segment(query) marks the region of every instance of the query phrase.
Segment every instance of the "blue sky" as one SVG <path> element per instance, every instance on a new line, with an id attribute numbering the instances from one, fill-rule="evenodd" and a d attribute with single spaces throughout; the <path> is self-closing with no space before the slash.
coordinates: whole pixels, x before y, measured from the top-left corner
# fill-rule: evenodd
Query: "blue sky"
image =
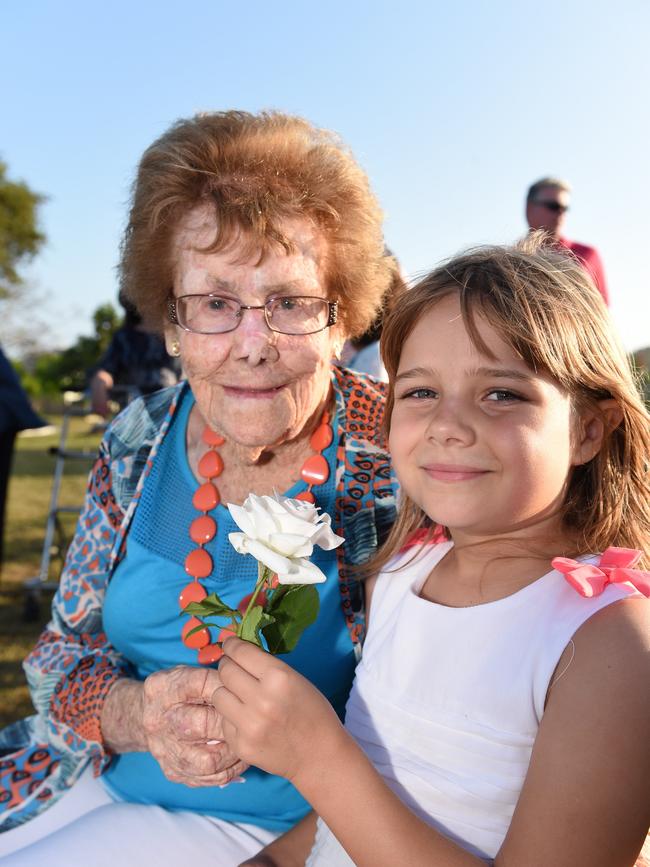
<path id="1" fill-rule="evenodd" d="M 0 157 L 8 163 L 11 175 L 50 197 L 40 212 L 49 243 L 26 273 L 46 300 L 37 309 L 17 312 L 45 341 L 66 346 L 80 333 L 91 333 L 90 314 L 102 302 L 116 299 L 115 263 L 133 173 L 142 150 L 175 119 L 202 110 L 275 108 L 302 115 L 341 134 L 367 171 L 386 213 L 386 240 L 413 277 L 470 244 L 511 241 L 524 232 L 523 197 L 529 183 L 548 173 L 569 179 L 575 191 L 566 234 L 600 248 L 610 284 L 613 314 L 627 349 L 650 345 L 650 300 L 646 245 L 650 229 L 650 86 L 650 4 L 645 0 L 546 0 L 457 0 L 453 3 L 332 0 L 326 3 L 199 0 L 186 4 L 164 0 L 114 0 L 109 4 L 59 0 L 10 0 L 0 5 L 2 100 L 0 111 Z M 4 341 L 15 319 L 1 316 L 0 335 Z"/>

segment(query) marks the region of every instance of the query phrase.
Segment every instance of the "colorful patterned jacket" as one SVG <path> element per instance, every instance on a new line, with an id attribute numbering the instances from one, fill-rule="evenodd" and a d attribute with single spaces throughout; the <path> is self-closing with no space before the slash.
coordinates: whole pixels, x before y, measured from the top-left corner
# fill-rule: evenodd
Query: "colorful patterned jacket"
<path id="1" fill-rule="evenodd" d="M 0 731 L 0 832 L 23 823 L 57 800 L 90 763 L 98 776 L 112 759 L 103 742 L 100 726 L 101 707 L 116 678 L 133 675 L 128 662 L 110 646 L 102 629 L 102 609 L 105 589 L 125 549 L 125 540 L 146 479 L 174 415 L 185 382 L 133 402 L 108 428 L 91 474 L 84 505 L 53 603 L 52 619 L 23 665 L 37 714 Z M 332 379 L 338 408 L 337 495 L 333 524 L 347 542 L 338 549 L 341 601 L 352 644 L 359 648 L 365 631 L 361 585 L 350 573 L 349 567 L 367 561 L 387 534 L 395 518 L 396 484 L 380 430 L 383 417 L 385 385 L 350 371 L 333 367 Z"/>

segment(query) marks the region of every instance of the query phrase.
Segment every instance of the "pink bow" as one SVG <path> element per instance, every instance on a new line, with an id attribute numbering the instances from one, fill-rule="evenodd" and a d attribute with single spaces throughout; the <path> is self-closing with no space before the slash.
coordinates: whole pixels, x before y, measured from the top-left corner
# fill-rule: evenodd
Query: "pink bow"
<path id="1" fill-rule="evenodd" d="M 602 555 L 598 565 L 583 563 L 569 558 L 557 557 L 553 559 L 551 566 L 564 574 L 566 580 L 583 596 L 588 598 L 600 595 L 608 583 L 629 582 L 646 597 L 650 597 L 650 572 L 631 568 L 641 559 L 642 551 L 618 547 L 608 547 Z"/>
<path id="2" fill-rule="evenodd" d="M 408 549 L 422 544 L 428 540 L 428 544 L 439 544 L 448 540 L 441 525 L 436 525 L 430 539 L 428 538 L 430 533 L 430 528 L 420 528 L 414 531 L 405 541 L 400 550 L 402 552 Z"/>

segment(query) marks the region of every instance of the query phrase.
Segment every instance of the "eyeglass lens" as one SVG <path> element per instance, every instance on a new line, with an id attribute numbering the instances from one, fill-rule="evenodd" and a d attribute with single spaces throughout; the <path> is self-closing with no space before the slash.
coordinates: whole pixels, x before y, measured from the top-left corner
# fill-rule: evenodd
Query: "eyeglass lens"
<path id="1" fill-rule="evenodd" d="M 537 204 L 553 212 L 558 213 L 563 213 L 568 210 L 568 206 L 556 201 L 550 201 L 542 200 L 537 202 Z"/>
<path id="2" fill-rule="evenodd" d="M 268 300 L 263 307 L 241 305 L 232 300 L 213 295 L 187 295 L 176 299 L 176 307 L 179 324 L 183 327 L 198 333 L 221 333 L 236 329 L 245 309 L 264 309 L 267 323 L 272 330 L 289 334 L 307 334 L 316 332 L 326 327 L 329 319 L 329 304 L 325 299 L 305 296 L 289 296 Z"/>

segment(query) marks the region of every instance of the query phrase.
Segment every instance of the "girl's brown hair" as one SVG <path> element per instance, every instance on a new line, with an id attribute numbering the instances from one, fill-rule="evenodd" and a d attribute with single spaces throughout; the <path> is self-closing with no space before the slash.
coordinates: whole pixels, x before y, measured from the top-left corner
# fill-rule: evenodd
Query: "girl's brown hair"
<path id="1" fill-rule="evenodd" d="M 284 221 L 307 218 L 321 230 L 326 240 L 325 285 L 330 299 L 340 301 L 340 318 L 347 336 L 362 334 L 372 322 L 392 278 L 391 263 L 384 254 L 381 211 L 364 172 L 335 134 L 316 128 L 303 119 L 276 112 L 249 113 L 238 111 L 204 113 L 177 122 L 144 152 L 133 187 L 131 209 L 122 244 L 120 270 L 122 290 L 152 326 L 163 329 L 166 304 L 173 283 L 174 237 L 180 221 L 195 207 L 208 204 L 216 217 L 216 235 L 206 252 L 218 252 L 231 248 L 243 259 L 256 256 L 260 262 L 272 248 L 293 252 L 293 245 L 282 229 Z"/>
<path id="2" fill-rule="evenodd" d="M 629 362 L 617 338 L 607 309 L 588 275 L 574 258 L 547 248 L 544 233 L 534 233 L 515 247 L 487 247 L 469 251 L 434 270 L 409 291 L 385 322 L 382 338 L 382 356 L 390 379 L 385 420 L 389 431 L 394 402 L 394 384 L 402 348 L 418 320 L 444 297 L 457 292 L 465 326 L 478 351 L 491 356 L 476 327 L 476 317 L 484 317 L 532 370 L 547 373 L 572 396 L 575 410 L 598 409 L 598 401 L 614 398 L 622 415 L 621 423 L 607 430 L 599 453 L 587 463 L 573 468 L 561 516 L 564 526 L 576 540 L 577 553 L 597 553 L 612 545 L 646 550 L 650 537 L 650 487 L 647 474 L 650 457 L 650 417 L 642 399 Z M 432 536 L 435 530 L 426 514 L 403 492 L 400 514 L 387 541 L 372 566 L 375 571 L 383 566 L 415 530 L 428 527 Z"/>

